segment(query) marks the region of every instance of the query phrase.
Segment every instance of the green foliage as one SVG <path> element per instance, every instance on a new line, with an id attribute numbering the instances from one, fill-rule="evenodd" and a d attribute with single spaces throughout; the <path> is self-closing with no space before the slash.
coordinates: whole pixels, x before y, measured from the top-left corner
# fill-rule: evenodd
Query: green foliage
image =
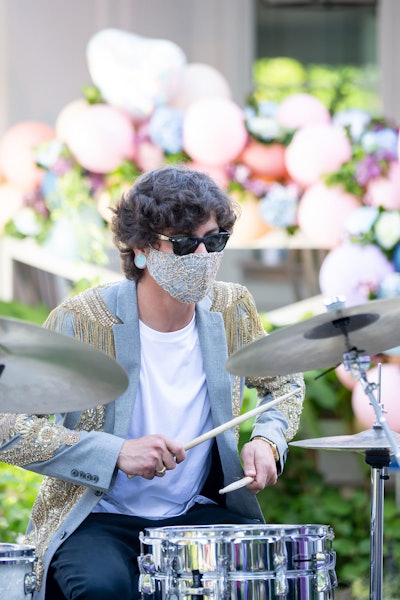
<path id="1" fill-rule="evenodd" d="M 0 463 L 0 538 L 2 542 L 17 543 L 25 531 L 29 520 L 30 512 L 40 484 L 42 477 L 34 473 L 4 464 Z"/>
<path id="2" fill-rule="evenodd" d="M 366 110 L 373 113 L 378 113 L 380 108 L 378 96 L 376 92 L 378 78 L 376 68 L 372 65 L 361 67 L 346 65 L 338 66 L 314 64 L 305 65 L 292 58 L 283 57 L 275 58 L 262 58 L 256 61 L 253 66 L 253 81 L 254 87 L 253 98 L 257 103 L 265 101 L 281 102 L 290 95 L 302 92 L 312 94 L 324 103 L 332 114 L 347 108 L 357 108 Z"/>
<path id="3" fill-rule="evenodd" d="M 15 301 L 9 302 L 0 301 L 0 316 L 7 318 L 11 318 L 23 320 L 36 324 L 41 325 L 47 317 L 49 313 L 49 308 L 42 304 L 31 306 Z"/>

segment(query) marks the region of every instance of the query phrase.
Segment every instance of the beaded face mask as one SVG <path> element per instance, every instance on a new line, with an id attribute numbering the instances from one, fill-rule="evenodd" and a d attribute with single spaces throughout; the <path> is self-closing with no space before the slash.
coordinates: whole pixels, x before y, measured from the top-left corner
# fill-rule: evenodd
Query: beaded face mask
<path id="1" fill-rule="evenodd" d="M 161 252 L 150 247 L 147 257 L 147 267 L 151 276 L 160 286 L 174 298 L 183 303 L 196 303 L 206 296 L 215 280 L 217 272 L 223 256 L 223 252 L 217 252 L 198 254 L 196 253 L 180 256 L 170 253 Z"/>

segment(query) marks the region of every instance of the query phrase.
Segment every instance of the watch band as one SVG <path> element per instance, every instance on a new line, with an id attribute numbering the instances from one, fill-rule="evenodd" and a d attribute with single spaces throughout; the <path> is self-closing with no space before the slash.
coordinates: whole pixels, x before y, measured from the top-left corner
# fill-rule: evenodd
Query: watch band
<path id="1" fill-rule="evenodd" d="M 249 441 L 253 441 L 258 439 L 268 443 L 272 450 L 274 458 L 277 463 L 280 459 L 278 450 L 276 444 L 267 438 L 263 436 L 255 436 Z"/>

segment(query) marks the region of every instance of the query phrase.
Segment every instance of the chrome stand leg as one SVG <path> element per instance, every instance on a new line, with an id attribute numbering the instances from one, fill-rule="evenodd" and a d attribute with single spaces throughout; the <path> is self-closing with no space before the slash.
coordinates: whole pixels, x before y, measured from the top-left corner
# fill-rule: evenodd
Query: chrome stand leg
<path id="1" fill-rule="evenodd" d="M 384 519 L 384 481 L 388 479 L 387 468 L 390 463 L 390 454 L 388 450 L 384 449 L 367 450 L 365 460 L 372 467 L 371 472 L 371 519 L 370 542 L 370 600 L 383 600 L 382 590 L 383 586 L 383 541 Z"/>

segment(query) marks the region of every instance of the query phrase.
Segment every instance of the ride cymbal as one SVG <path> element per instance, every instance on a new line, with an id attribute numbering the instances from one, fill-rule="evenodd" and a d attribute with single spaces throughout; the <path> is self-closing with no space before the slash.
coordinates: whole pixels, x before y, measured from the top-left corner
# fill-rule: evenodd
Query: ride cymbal
<path id="1" fill-rule="evenodd" d="M 391 299 L 374 300 L 362 305 L 348 308 L 340 308 L 274 331 L 269 335 L 253 342 L 232 355 L 226 363 L 227 370 L 234 374 L 251 377 L 273 376 L 296 372 L 301 372 L 338 366 L 342 361 L 343 354 L 351 349 L 356 349 L 360 354 L 375 355 L 400 345 L 400 296 Z"/>
<path id="2" fill-rule="evenodd" d="M 123 393 L 128 384 L 128 378 L 124 369 L 112 358 L 88 344 L 79 341 L 69 336 L 51 331 L 42 327 L 14 319 L 0 318 L 0 412 L 39 414 L 52 414 L 58 412 L 70 412 L 89 408 L 108 403 Z"/>
<path id="3" fill-rule="evenodd" d="M 350 451 L 367 452 L 368 450 L 387 449 L 391 449 L 391 445 L 382 429 L 378 427 L 352 435 L 338 436 L 333 436 L 290 442 L 288 445 L 311 449 L 322 449 L 340 451 Z M 392 433 L 397 444 L 400 445 L 400 435 L 396 433 Z"/>

